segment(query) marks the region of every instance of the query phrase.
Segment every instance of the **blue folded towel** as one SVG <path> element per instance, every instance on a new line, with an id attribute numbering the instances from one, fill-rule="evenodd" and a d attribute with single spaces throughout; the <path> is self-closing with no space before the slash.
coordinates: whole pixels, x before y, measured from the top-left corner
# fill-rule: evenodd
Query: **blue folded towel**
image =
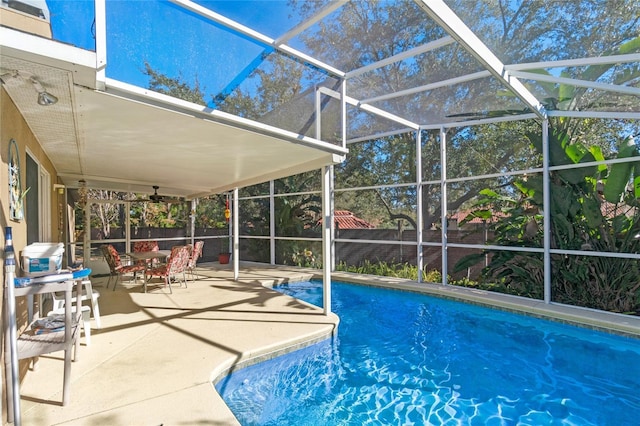
<path id="1" fill-rule="evenodd" d="M 91 274 L 92 270 L 89 268 L 85 268 L 83 269 L 82 269 L 75 271 L 72 272 L 73 276 L 73 279 L 79 279 L 87 277 Z"/>

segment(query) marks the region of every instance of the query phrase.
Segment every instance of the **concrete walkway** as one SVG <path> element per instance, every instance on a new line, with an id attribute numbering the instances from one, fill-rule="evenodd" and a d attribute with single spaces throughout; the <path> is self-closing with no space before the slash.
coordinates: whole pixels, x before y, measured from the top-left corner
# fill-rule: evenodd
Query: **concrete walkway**
<path id="1" fill-rule="evenodd" d="M 93 278 L 94 288 L 100 291 L 101 330 L 93 330 L 89 347 L 82 337 L 79 358 L 72 366 L 71 402 L 66 406 L 61 406 L 63 352 L 40 357 L 36 370 L 28 373 L 21 387 L 22 425 L 234 425 L 238 422 L 213 388 L 212 381 L 232 366 L 256 357 L 273 356 L 331 336 L 338 322 L 336 315 L 325 316 L 321 309 L 298 301 L 262 286 L 289 279 L 296 280 L 310 278 L 298 270 L 243 267 L 240 282 L 233 282 L 231 271 L 216 269 L 213 264 L 198 268 L 203 279 L 188 284 L 188 288 L 174 286 L 172 294 L 162 287 L 151 288 L 149 293 L 142 293 L 140 283 L 133 285 L 126 282 L 115 291 L 105 289 L 106 278 Z"/>
<path id="2" fill-rule="evenodd" d="M 119 285 L 116 291 L 104 289 L 105 278 L 93 278 L 94 287 L 100 291 L 102 329 L 92 331 L 91 346 L 86 346 L 82 337 L 79 358 L 72 368 L 71 403 L 61 407 L 63 353 L 56 353 L 41 358 L 36 371 L 28 373 L 21 387 L 22 420 L 25 425 L 238 425 L 237 421 L 213 388 L 212 381 L 227 372 L 231 367 L 278 355 L 328 337 L 335 332 L 339 319 L 334 315 L 326 317 L 320 309 L 269 289 L 274 283 L 309 279 L 314 271 L 264 265 L 242 264 L 239 282 L 233 282 L 230 268 L 213 263 L 198 266 L 201 278 L 185 287 L 174 287 L 173 294 L 161 287 L 150 287 L 150 293 L 141 293 L 141 283 Z M 545 304 L 540 301 L 464 288 L 412 282 L 408 280 L 343 273 L 334 273 L 333 280 L 383 286 L 471 302 L 563 321 L 640 338 L 640 317 L 614 314 L 587 309 Z"/>

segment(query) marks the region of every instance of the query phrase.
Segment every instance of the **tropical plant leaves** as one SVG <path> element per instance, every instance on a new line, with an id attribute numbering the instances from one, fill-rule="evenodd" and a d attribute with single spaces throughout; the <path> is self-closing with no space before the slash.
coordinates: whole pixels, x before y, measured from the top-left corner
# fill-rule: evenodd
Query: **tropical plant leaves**
<path id="1" fill-rule="evenodd" d="M 603 194 L 606 201 L 613 203 L 619 203 L 624 195 L 628 184 L 632 176 L 632 172 L 637 165 L 631 162 L 612 163 L 611 169 L 605 183 Z M 622 159 L 633 157 L 638 155 L 638 151 L 632 137 L 628 137 L 621 142 L 617 158 Z"/>

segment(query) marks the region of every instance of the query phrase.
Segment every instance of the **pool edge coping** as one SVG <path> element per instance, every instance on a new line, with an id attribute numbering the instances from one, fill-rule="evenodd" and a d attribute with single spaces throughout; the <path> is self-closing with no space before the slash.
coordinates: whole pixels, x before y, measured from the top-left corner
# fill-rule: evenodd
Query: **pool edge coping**
<path id="1" fill-rule="evenodd" d="M 268 347 L 259 347 L 253 350 L 241 354 L 240 358 L 234 357 L 228 359 L 213 368 L 210 374 L 209 382 L 213 391 L 224 404 L 231 415 L 235 416 L 216 387 L 217 384 L 233 373 L 256 364 L 311 346 L 315 344 L 336 337 L 340 319 L 335 313 L 332 312 L 328 315 L 333 318 L 332 322 L 329 322 L 319 330 L 295 337 L 286 342 L 277 343 Z M 309 280 L 313 278 L 314 274 L 306 272 L 300 272 L 300 274 L 289 277 L 275 277 L 258 280 L 263 287 L 273 289 L 273 287 L 279 284 Z M 320 308 L 302 301 L 316 309 Z M 282 296 L 292 297 L 284 294 Z"/>
<path id="2" fill-rule="evenodd" d="M 469 303 L 554 321 L 631 338 L 640 339 L 640 317 L 597 310 L 589 308 L 566 305 L 552 302 L 548 304 L 541 300 L 494 292 L 451 285 L 446 285 L 431 283 L 421 283 L 407 279 L 360 274 L 345 272 L 332 272 L 332 279 L 350 283 L 420 293 Z M 323 279 L 317 272 L 313 275 L 313 279 Z"/>

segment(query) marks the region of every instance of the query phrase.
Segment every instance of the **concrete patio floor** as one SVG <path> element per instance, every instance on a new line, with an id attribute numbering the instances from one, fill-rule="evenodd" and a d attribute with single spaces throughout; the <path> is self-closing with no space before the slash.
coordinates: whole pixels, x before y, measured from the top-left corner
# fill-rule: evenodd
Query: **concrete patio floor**
<path id="1" fill-rule="evenodd" d="M 232 281 L 232 271 L 215 264 L 198 266 L 200 280 L 188 283 L 188 288 L 173 285 L 173 295 L 161 286 L 150 286 L 147 294 L 141 292 L 141 283 L 123 283 L 114 291 L 104 288 L 107 278 L 92 278 L 93 285 L 100 293 L 101 329 L 92 328 L 90 346 L 82 336 L 77 361 L 72 364 L 70 403 L 62 407 L 63 351 L 40 357 L 35 371 L 29 371 L 21 386 L 21 409 L 23 425 L 230 425 L 239 424 L 213 387 L 212 381 L 234 365 L 258 357 L 273 356 L 331 336 L 338 322 L 336 315 L 325 316 L 321 309 L 301 302 L 263 286 L 283 281 L 308 279 L 312 276 L 292 269 L 243 266 L 240 282 Z"/>
<path id="2" fill-rule="evenodd" d="M 123 283 L 115 291 L 105 289 L 106 278 L 93 278 L 94 288 L 100 291 L 101 329 L 92 329 L 91 344 L 87 346 L 82 336 L 78 362 L 73 363 L 71 377 L 71 400 L 67 406 L 61 406 L 63 353 L 56 353 L 40 358 L 36 371 L 29 372 L 21 387 L 22 420 L 25 425 L 238 425 L 237 421 L 213 387 L 212 382 L 235 365 L 248 364 L 302 347 L 331 336 L 340 321 L 335 315 L 325 316 L 320 309 L 269 289 L 273 283 L 310 279 L 314 271 L 257 264 L 241 264 L 240 279 L 235 283 L 229 266 L 212 263 L 199 265 L 200 280 L 189 283 L 188 288 L 174 286 L 173 294 L 162 287 L 150 287 L 150 293 L 141 293 L 142 283 Z M 640 338 L 640 317 L 611 314 L 587 309 L 545 304 L 540 301 L 457 287 L 418 283 L 407 280 L 335 272 L 333 280 L 385 286 L 498 307 L 502 309 L 523 312 Z"/>

